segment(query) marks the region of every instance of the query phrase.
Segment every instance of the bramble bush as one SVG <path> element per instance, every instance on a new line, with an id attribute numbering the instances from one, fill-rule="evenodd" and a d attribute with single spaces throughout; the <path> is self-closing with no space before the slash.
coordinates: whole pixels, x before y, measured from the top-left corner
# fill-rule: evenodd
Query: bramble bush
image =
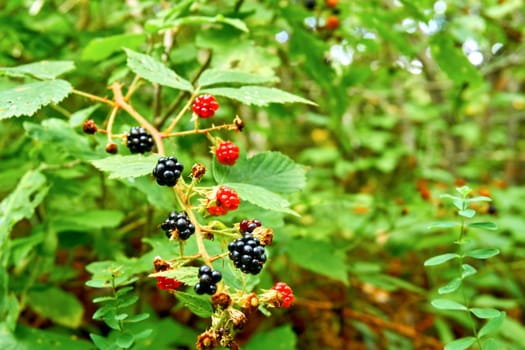
<path id="1" fill-rule="evenodd" d="M 259 1 L 13 1 L 0 4 L 0 121 L 1 189 L 0 216 L 0 349 L 8 349 L 269 349 L 522 349 L 525 330 L 523 323 L 524 189 L 522 123 L 525 98 L 520 89 L 523 73 L 523 1 L 339 1 L 335 0 Z M 446 194 L 456 187 L 458 195 Z"/>

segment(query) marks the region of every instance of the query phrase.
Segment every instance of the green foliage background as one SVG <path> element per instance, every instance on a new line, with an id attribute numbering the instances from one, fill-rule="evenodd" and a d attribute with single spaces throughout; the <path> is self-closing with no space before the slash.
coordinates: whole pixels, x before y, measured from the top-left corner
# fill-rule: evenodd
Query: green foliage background
<path id="1" fill-rule="evenodd" d="M 483 217 L 497 224 L 499 231 L 476 231 L 472 237 L 478 246 L 498 248 L 502 254 L 476 266 L 480 275 L 467 286 L 472 305 L 506 310 L 507 316 L 493 344 L 495 349 L 523 349 L 525 226 L 524 47 L 525 5 L 522 0 L 443 1 L 411 0 L 338 1 L 339 29 L 311 28 L 309 23 L 322 23 L 334 11 L 320 0 L 314 10 L 308 10 L 301 1 L 12 1 L 0 3 L 0 158 L 0 256 L 4 272 L 0 278 L 0 308 L 8 317 L 0 322 L 0 349 L 92 348 L 88 334 L 109 332 L 101 323 L 92 320 L 98 291 L 84 284 L 90 278 L 85 266 L 94 261 L 121 260 L 137 275 L 138 309 L 152 315 L 135 332 L 150 328 L 153 333 L 133 348 L 194 348 L 194 338 L 207 324 L 178 305 L 173 298 L 155 289 L 154 280 L 146 278 L 156 253 L 176 254 L 178 250 L 168 245 L 158 227 L 174 200 L 146 177 L 107 176 L 99 160 L 105 157 L 105 135 L 86 136 L 80 128 L 88 117 L 101 124 L 107 117 L 107 109 L 71 92 L 72 88 L 104 96 L 111 94 L 106 87 L 116 80 L 129 84 L 134 72 L 138 73 L 144 53 L 162 59 L 181 79 L 170 76 L 173 89 L 163 88 L 161 101 L 154 101 L 155 88 L 145 84 L 133 97 L 134 107 L 151 121 L 161 119 L 178 95 L 202 68 L 209 68 L 197 81 L 209 92 L 223 98 L 216 121 L 226 121 L 238 113 L 246 123 L 246 131 L 233 137 L 247 155 L 278 150 L 307 168 L 307 180 L 301 192 L 273 190 L 284 194 L 281 209 L 255 201 L 227 220 L 254 216 L 277 232 L 270 260 L 261 277 L 261 287 L 269 289 L 275 280 L 288 281 L 299 300 L 289 312 L 278 312 L 271 319 L 256 315 L 241 337 L 243 348 L 251 350 L 273 347 L 281 349 L 417 349 L 424 345 L 435 347 L 470 333 L 468 319 L 432 308 L 429 302 L 442 282 L 450 280 L 452 265 L 426 270 L 422 264 L 428 257 L 449 251 L 458 233 L 444 228 L 428 231 L 430 222 L 455 220 L 453 208 L 438 198 L 465 181 L 480 195 L 490 194 L 495 207 L 476 206 Z M 197 135 L 166 144 L 186 165 L 198 161 L 212 167 L 207 144 Z M 238 86 L 220 87 L 223 70 L 236 70 L 241 81 L 263 86 L 264 90 Z M 122 115 L 114 126 L 115 133 L 128 131 L 135 121 Z M 13 108 L 16 88 L 25 83 L 29 99 Z M 151 64 L 153 73 L 147 80 L 160 83 L 170 74 Z M 233 184 L 246 181 L 241 174 L 229 173 L 222 179 Z M 484 60 L 477 66 L 470 62 L 480 53 Z M 45 61 L 54 61 L 16 69 L 11 67 Z M 172 37 L 161 34 L 168 28 L 177 28 Z"/>

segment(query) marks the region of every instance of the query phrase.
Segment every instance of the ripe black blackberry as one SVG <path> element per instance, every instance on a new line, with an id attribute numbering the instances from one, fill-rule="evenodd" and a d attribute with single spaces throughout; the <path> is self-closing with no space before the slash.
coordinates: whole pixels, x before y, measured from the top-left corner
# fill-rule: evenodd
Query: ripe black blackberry
<path id="1" fill-rule="evenodd" d="M 196 294 L 207 294 L 212 295 L 216 293 L 217 289 L 216 285 L 222 278 L 222 274 L 218 271 L 213 271 L 208 265 L 204 265 L 199 268 L 198 275 L 199 281 L 194 287 Z"/>
<path id="2" fill-rule="evenodd" d="M 240 222 L 239 229 L 242 234 L 251 233 L 258 227 L 261 227 L 261 223 L 260 221 L 256 219 L 251 219 L 253 220 L 243 220 Z"/>
<path id="3" fill-rule="evenodd" d="M 131 153 L 139 153 L 143 154 L 143 153 L 151 151 L 152 147 L 153 147 L 154 143 L 152 135 L 147 132 L 144 128 L 140 127 L 132 127 L 127 135 L 127 146 Z"/>
<path id="4" fill-rule="evenodd" d="M 195 226 L 191 222 L 186 212 L 178 212 L 172 211 L 169 215 L 164 221 L 161 225 L 162 230 L 164 230 L 168 238 L 180 238 L 181 240 L 185 240 L 189 238 L 195 231 Z"/>
<path id="5" fill-rule="evenodd" d="M 181 163 L 179 163 L 176 157 L 171 156 L 169 157 L 160 157 L 152 173 L 156 180 L 159 185 L 174 186 L 181 175 L 184 167 Z"/>
<path id="6" fill-rule="evenodd" d="M 258 239 L 249 234 L 245 234 L 244 237 L 236 239 L 236 240 L 228 244 L 229 256 L 235 266 L 243 272 L 253 274 L 258 274 L 261 270 L 267 258 L 265 250 Z"/>

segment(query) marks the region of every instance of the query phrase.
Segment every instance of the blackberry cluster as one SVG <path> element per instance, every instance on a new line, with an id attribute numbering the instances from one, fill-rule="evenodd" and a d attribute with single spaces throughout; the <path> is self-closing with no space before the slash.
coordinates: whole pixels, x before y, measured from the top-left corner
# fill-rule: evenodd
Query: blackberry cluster
<path id="1" fill-rule="evenodd" d="M 169 215 L 164 221 L 161 225 L 162 230 L 164 230 L 168 238 L 180 238 L 181 240 L 185 240 L 189 238 L 195 231 L 195 227 L 190 220 L 186 212 L 176 212 L 172 211 Z"/>
<path id="2" fill-rule="evenodd" d="M 184 167 L 181 163 L 179 163 L 176 157 L 171 156 L 169 157 L 160 157 L 152 173 L 156 180 L 159 185 L 174 186 L 181 175 Z"/>
<path id="3" fill-rule="evenodd" d="M 261 270 L 267 258 L 265 250 L 258 239 L 247 233 L 241 238 L 239 238 L 228 244 L 229 256 L 235 266 L 245 273 L 258 274 Z"/>
<path id="4" fill-rule="evenodd" d="M 127 146 L 131 153 L 143 153 L 151 151 L 152 147 L 153 147 L 154 143 L 152 135 L 147 132 L 144 128 L 140 127 L 132 127 L 127 135 Z"/>
<path id="5" fill-rule="evenodd" d="M 256 219 L 251 219 L 253 220 L 243 220 L 240 222 L 239 229 L 242 234 L 251 233 L 258 227 L 261 227 L 261 223 L 260 221 Z"/>
<path id="6" fill-rule="evenodd" d="M 218 271 L 213 271 L 208 265 L 204 265 L 199 268 L 198 275 L 199 281 L 194 287 L 196 294 L 207 294 L 212 295 L 216 293 L 217 289 L 216 285 L 222 278 L 222 274 Z"/>

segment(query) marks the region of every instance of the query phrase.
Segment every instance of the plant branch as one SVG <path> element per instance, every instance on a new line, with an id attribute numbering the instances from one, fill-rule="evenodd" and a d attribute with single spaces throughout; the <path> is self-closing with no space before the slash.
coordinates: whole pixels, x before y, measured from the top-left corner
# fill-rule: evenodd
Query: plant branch
<path id="1" fill-rule="evenodd" d="M 152 125 L 143 117 L 129 104 L 125 100 L 122 94 L 122 85 L 116 82 L 111 85 L 112 92 L 113 90 L 116 105 L 124 110 L 129 114 L 147 130 L 152 136 L 154 140 L 159 154 L 161 155 L 165 155 L 164 147 L 162 141 L 162 136 L 158 130 Z"/>
<path id="2" fill-rule="evenodd" d="M 85 92 L 79 90 L 73 89 L 72 92 L 74 94 L 85 97 L 91 100 L 107 104 L 113 107 L 117 107 L 117 103 L 111 100 L 110 100 L 106 97 L 102 97 Z"/>

